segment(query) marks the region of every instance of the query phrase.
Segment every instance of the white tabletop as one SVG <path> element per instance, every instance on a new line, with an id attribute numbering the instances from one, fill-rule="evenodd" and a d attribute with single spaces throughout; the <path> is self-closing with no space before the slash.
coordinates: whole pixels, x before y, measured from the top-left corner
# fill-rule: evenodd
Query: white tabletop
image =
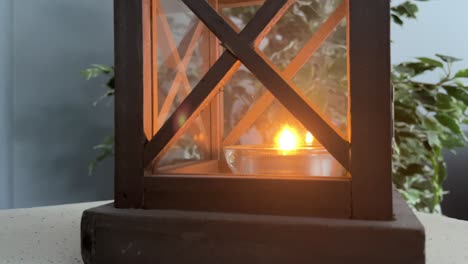
<path id="1" fill-rule="evenodd" d="M 82 263 L 80 252 L 80 221 L 83 210 L 109 202 L 102 202 L 86 203 L 44 207 L 26 209 L 0 210 L 0 264 L 13 263 L 23 264 L 62 263 L 71 264 Z M 428 264 L 468 264 L 468 222 L 437 215 L 421 214 L 416 214 L 426 229 L 426 252 Z"/>

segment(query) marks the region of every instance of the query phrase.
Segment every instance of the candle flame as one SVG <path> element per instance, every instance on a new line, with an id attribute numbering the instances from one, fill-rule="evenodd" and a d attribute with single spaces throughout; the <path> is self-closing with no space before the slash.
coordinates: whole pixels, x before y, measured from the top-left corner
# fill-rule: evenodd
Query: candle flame
<path id="1" fill-rule="evenodd" d="M 309 132 L 306 133 L 305 143 L 308 145 L 312 145 L 314 141 L 314 136 Z"/>
<path id="2" fill-rule="evenodd" d="M 289 151 L 297 149 L 298 144 L 298 138 L 296 130 L 286 125 L 286 126 L 283 127 L 281 131 L 277 137 L 276 142 L 279 149 L 285 151 Z"/>

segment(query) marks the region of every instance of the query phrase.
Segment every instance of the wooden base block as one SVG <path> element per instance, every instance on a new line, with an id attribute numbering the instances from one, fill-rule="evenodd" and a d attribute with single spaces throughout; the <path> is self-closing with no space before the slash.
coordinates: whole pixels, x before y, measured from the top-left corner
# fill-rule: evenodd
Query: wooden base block
<path id="1" fill-rule="evenodd" d="M 394 193 L 394 201 L 395 221 L 371 221 L 306 217 L 295 217 L 185 211 L 159 210 L 140 210 L 116 209 L 110 204 L 86 210 L 83 214 L 81 229 L 82 249 L 82 256 L 86 264 L 154 263 L 163 264 L 193 263 L 208 264 L 213 263 L 234 264 L 266 263 L 270 264 L 283 263 L 373 263 L 425 263 L 425 236 L 423 227 L 399 195 Z"/>

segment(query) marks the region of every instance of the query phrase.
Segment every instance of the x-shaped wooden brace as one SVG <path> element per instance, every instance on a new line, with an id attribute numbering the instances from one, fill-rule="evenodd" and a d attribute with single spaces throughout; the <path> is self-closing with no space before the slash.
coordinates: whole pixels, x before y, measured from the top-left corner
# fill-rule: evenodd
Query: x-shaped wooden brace
<path id="1" fill-rule="evenodd" d="M 186 125 L 200 113 L 204 105 L 212 99 L 222 85 L 224 80 L 232 75 L 233 70 L 237 69 L 241 61 L 300 122 L 312 133 L 345 168 L 349 170 L 349 145 L 312 107 L 292 83 L 284 79 L 281 75 L 268 60 L 263 58 L 254 46 L 254 41 L 258 39 L 268 26 L 274 23 L 280 10 L 287 8 L 292 1 L 286 0 L 268 0 L 258 11 L 255 16 L 238 35 L 226 22 L 205 0 L 182 0 L 218 38 L 223 43 L 227 50 L 207 73 L 161 128 L 152 140 L 145 146 L 144 159 L 145 165 L 149 165 L 153 160 L 158 158 L 166 147 L 180 135 Z"/>
<path id="2" fill-rule="evenodd" d="M 167 49 L 172 51 L 168 59 L 177 67 L 175 76 L 161 109 L 158 119 L 158 123 L 161 124 L 166 120 L 176 95 L 179 90 L 180 85 L 182 85 L 186 94 L 188 94 L 191 90 L 190 84 L 186 75 L 186 68 L 192 56 L 196 46 L 196 43 L 200 36 L 204 25 L 200 22 L 198 22 L 186 33 L 186 37 L 182 41 L 182 46 L 187 46 L 177 49 L 166 18 L 162 9 L 158 15 L 158 16 L 162 31 L 165 35 L 165 38 L 161 38 L 169 48 Z M 190 39 L 186 38 L 191 35 Z"/>
<path id="3" fill-rule="evenodd" d="M 308 60 L 312 57 L 322 44 L 338 25 L 346 15 L 346 3 L 344 0 L 320 27 L 311 38 L 304 46 L 282 73 L 286 79 L 291 80 Z M 239 139 L 254 123 L 274 101 L 275 97 L 267 90 L 252 106 L 226 137 L 223 141 L 223 146 L 227 146 L 235 144 Z"/>
<path id="4" fill-rule="evenodd" d="M 178 48 L 177 47 L 166 16 L 159 0 L 156 3 L 158 7 L 156 16 L 161 27 L 160 33 L 164 34 L 164 36 L 159 38 L 163 48 L 161 50 L 171 52 L 167 57 L 167 60 L 163 63 L 173 65 L 176 69 L 175 75 L 171 85 L 157 117 L 155 131 L 157 131 L 164 122 L 169 114 L 175 98 L 179 91 L 181 86 L 185 89 L 182 90 L 182 96 L 184 97 L 191 92 L 191 86 L 186 74 L 186 69 L 190 60 L 192 57 L 196 47 L 197 42 L 203 30 L 203 23 L 197 20 L 193 24 L 193 26 L 187 31 Z M 206 128 L 201 120 L 196 120 L 196 122 L 203 134 L 206 134 Z M 206 145 L 205 148 L 209 148 Z"/>

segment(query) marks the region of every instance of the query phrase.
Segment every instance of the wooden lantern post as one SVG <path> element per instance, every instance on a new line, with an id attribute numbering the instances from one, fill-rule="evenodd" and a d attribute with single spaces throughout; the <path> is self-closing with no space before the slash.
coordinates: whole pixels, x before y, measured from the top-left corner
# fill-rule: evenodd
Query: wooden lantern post
<path id="1" fill-rule="evenodd" d="M 86 210 L 82 222 L 82 253 L 86 263 L 414 263 L 424 263 L 424 229 L 399 195 L 392 188 L 392 139 L 393 135 L 392 90 L 390 82 L 390 37 L 389 0 L 343 0 L 282 71 L 272 64 L 258 48 L 259 43 L 296 1 L 292 0 L 180 0 L 198 18 L 177 45 L 170 30 L 166 11 L 159 0 L 115 0 L 115 39 L 116 83 L 115 121 L 116 155 L 115 164 L 115 204 Z M 237 175 L 227 172 L 222 147 L 234 144 L 272 103 L 276 98 L 307 130 L 311 132 L 348 173 L 342 177 L 303 177 L 256 175 Z M 344 137 L 314 107 L 291 80 L 344 18 L 347 23 L 348 118 L 348 136 Z M 223 130 L 223 88 L 242 64 L 268 89 L 226 135 Z M 208 157 L 206 161 L 184 163 L 177 166 L 158 166 L 161 159 L 177 141 L 195 123 L 208 139 L 202 146 Z M 236 7 L 262 5 L 241 31 L 219 12 L 223 7 Z M 204 75 L 192 89 L 186 69 L 197 48 L 202 50 Z M 163 99 L 161 93 L 160 66 L 158 62 L 163 56 L 173 72 L 173 80 L 166 88 Z"/>

